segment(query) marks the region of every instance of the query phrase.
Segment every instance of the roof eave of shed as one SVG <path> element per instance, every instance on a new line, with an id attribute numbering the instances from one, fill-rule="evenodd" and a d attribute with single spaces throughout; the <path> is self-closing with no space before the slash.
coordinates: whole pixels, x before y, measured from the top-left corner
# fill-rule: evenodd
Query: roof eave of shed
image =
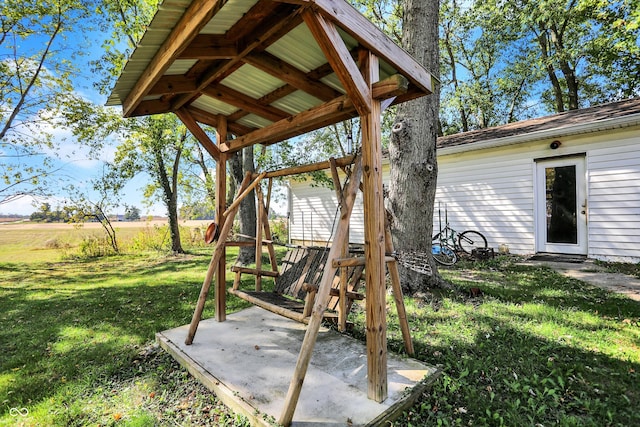
<path id="1" fill-rule="evenodd" d="M 613 118 L 590 122 L 582 123 L 576 125 L 562 126 L 550 129 L 546 129 L 538 131 L 523 133 L 500 138 L 494 138 L 468 144 L 457 145 L 438 149 L 438 155 L 441 156 L 501 147 L 555 138 L 559 138 L 574 135 L 592 133 L 640 125 L 640 114 L 636 114 L 626 116 Z"/>

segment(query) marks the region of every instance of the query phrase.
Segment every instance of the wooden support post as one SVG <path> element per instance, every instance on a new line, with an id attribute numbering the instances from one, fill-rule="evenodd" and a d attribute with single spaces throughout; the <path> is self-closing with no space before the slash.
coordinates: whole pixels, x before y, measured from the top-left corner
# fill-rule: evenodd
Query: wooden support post
<path id="1" fill-rule="evenodd" d="M 256 185 L 256 203 L 257 201 L 256 210 L 256 236 L 255 259 L 256 270 L 262 270 L 262 257 L 263 249 L 262 245 L 263 233 L 264 205 L 261 184 Z M 258 292 L 262 291 L 262 275 L 258 273 L 255 277 L 255 291 Z"/>
<path id="2" fill-rule="evenodd" d="M 348 268 L 340 268 L 340 277 L 339 290 L 337 312 L 338 310 L 338 330 L 342 332 L 346 331 L 347 321 L 347 292 L 348 272 Z M 331 173 L 339 206 L 341 211 L 343 210 L 343 191 L 338 172 L 335 158 L 333 157 L 329 159 L 331 167 Z M 349 251 L 349 231 L 347 231 L 347 238 L 342 246 L 341 258 L 347 258 Z"/>
<path id="3" fill-rule="evenodd" d="M 367 291 L 366 304 L 366 332 L 368 371 L 368 398 L 380 402 L 384 401 L 388 394 L 387 378 L 386 293 L 384 274 L 385 268 L 384 260 L 385 256 L 384 245 L 385 240 L 384 227 L 385 211 L 383 201 L 381 127 L 381 104 L 379 100 L 372 100 L 370 114 L 361 115 L 363 171 L 363 186 L 365 250 L 366 265 L 365 270 Z M 369 51 L 362 51 L 360 55 L 360 65 L 366 81 L 371 85 L 379 80 L 379 71 L 378 58 Z"/>
<path id="4" fill-rule="evenodd" d="M 213 277 L 218 267 L 226 246 L 226 239 L 231 231 L 234 219 L 238 209 L 239 203 L 228 214 L 223 227 L 219 235 L 217 244 L 207 271 L 194 312 L 185 344 L 191 345 L 197 330 L 208 294 Z M 239 190 L 240 195 L 249 184 L 250 180 L 250 173 L 247 173 Z"/>
<path id="5" fill-rule="evenodd" d="M 360 157 L 358 157 L 350 182 L 344 195 L 344 202 L 345 210 L 341 214 L 334 238 L 334 242 L 329 251 L 327 264 L 324 270 L 308 325 L 294 372 L 284 404 L 283 412 L 278 422 L 286 427 L 291 424 L 302 386 L 321 324 L 330 296 L 330 291 L 337 268 L 332 266 L 331 260 L 338 257 L 342 249 L 339 243 L 348 238 L 348 227 L 354 202 L 356 197 L 362 173 L 362 165 Z"/>
<path id="6" fill-rule="evenodd" d="M 405 349 L 408 355 L 413 356 L 415 353 L 405 308 L 397 261 L 395 259 L 391 260 L 387 260 L 387 268 L 391 279 L 392 289 L 397 311 L 399 323 L 401 328 Z M 385 224 L 385 249 L 387 253 L 395 253 L 390 230 L 390 226 L 387 221 Z"/>
<path id="7" fill-rule="evenodd" d="M 231 210 L 237 208 L 240 204 L 243 199 L 259 184 L 266 174 L 266 172 L 262 172 L 255 178 L 253 182 L 249 185 L 236 197 L 231 205 L 227 209 L 222 215 L 226 217 L 230 214 Z"/>
<path id="8" fill-rule="evenodd" d="M 229 156 L 225 153 L 220 153 L 216 163 L 216 222 L 221 230 L 224 226 L 225 220 L 223 213 L 226 207 L 226 200 L 227 172 L 226 163 Z M 224 245 L 218 262 L 216 278 L 215 293 L 215 316 L 217 321 L 221 322 L 226 320 L 226 245 Z M 219 124 L 216 130 L 216 138 L 219 145 L 227 139 L 227 125 L 226 120 L 224 117 L 219 120 Z M 224 242 L 226 238 L 222 239 L 218 238 Z"/>
<path id="9" fill-rule="evenodd" d="M 267 246 L 270 261 L 272 269 L 272 271 L 278 271 L 277 261 L 271 232 L 268 218 L 270 206 L 271 196 L 272 191 L 273 179 L 269 177 L 268 184 L 267 198 L 266 200 L 264 212 L 265 216 L 264 223 L 265 231 L 265 238 L 268 239 L 269 243 Z"/>

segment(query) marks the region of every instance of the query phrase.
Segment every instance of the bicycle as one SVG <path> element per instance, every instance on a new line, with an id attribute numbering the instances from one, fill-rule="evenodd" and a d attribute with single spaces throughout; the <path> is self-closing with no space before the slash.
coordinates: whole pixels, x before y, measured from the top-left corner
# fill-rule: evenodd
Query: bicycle
<path id="1" fill-rule="evenodd" d="M 433 242 L 438 241 L 438 243 L 434 243 L 432 247 L 432 253 L 435 261 L 444 265 L 453 265 L 457 260 L 457 256 L 456 252 L 462 252 L 466 254 L 471 254 L 473 250 L 478 248 L 483 249 L 487 249 L 487 241 L 484 235 L 477 231 L 473 230 L 467 230 L 461 233 L 458 232 L 449 225 L 448 218 L 448 212 L 445 205 L 445 227 L 442 228 L 441 211 L 439 206 L 439 225 L 440 231 L 431 238 Z"/>

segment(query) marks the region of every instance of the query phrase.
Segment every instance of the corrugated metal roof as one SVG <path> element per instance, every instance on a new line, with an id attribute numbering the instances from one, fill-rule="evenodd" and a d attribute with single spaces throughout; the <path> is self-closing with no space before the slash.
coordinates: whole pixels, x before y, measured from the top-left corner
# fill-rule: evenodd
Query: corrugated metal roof
<path id="1" fill-rule="evenodd" d="M 258 0 L 229 0 L 225 6 L 218 12 L 200 32 L 202 34 L 225 34 L 250 8 L 256 4 Z"/>
<path id="2" fill-rule="evenodd" d="M 282 60 L 289 63 L 298 69 L 305 72 L 309 72 L 319 67 L 327 62 L 326 58 L 308 28 L 305 24 L 301 24 L 267 48 L 268 52 Z"/>
<path id="3" fill-rule="evenodd" d="M 260 98 L 278 88 L 284 85 L 283 81 L 264 72 L 250 65 L 245 64 L 228 77 L 221 81 L 221 84 L 236 90 L 255 99 Z"/>
<path id="4" fill-rule="evenodd" d="M 323 14 L 325 22 L 333 22 L 346 48 L 355 55 L 358 48 L 371 49 L 380 59 L 381 80 L 400 72 L 415 86 L 409 96 L 421 96 L 431 88 L 431 76 L 350 6 L 340 0 L 329 2 L 310 0 L 298 2 L 282 2 L 266 0 L 163 0 L 138 46 L 129 59 L 108 100 L 107 105 L 121 105 L 134 92 L 126 107 L 125 115 L 154 114 L 191 106 L 209 114 L 229 116 L 238 123 L 234 131 L 244 133 L 267 126 L 284 113 L 295 115 L 347 93 L 343 84 L 328 64 L 327 58 L 302 17 Z M 334 113 L 335 121 L 357 115 L 352 103 L 349 110 Z M 242 99 L 231 100 L 227 87 L 242 94 Z M 167 39 L 178 24 L 187 31 Z M 388 57 L 393 52 L 398 52 L 400 59 Z M 256 109 L 246 103 L 255 100 Z M 189 59 L 179 58 L 182 52 Z M 156 68 L 149 67 L 153 60 Z M 242 110 L 230 103 L 246 108 Z M 153 90 L 154 96 L 147 95 Z"/>

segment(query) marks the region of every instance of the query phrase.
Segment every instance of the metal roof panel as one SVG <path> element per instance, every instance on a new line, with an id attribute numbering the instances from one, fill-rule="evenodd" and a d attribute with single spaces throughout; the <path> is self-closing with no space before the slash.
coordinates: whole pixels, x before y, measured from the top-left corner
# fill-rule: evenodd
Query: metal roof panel
<path id="1" fill-rule="evenodd" d="M 227 115 L 232 114 L 239 110 L 235 107 L 211 97 L 203 95 L 196 100 L 191 104 L 193 106 L 213 114 L 222 114 Z"/>

